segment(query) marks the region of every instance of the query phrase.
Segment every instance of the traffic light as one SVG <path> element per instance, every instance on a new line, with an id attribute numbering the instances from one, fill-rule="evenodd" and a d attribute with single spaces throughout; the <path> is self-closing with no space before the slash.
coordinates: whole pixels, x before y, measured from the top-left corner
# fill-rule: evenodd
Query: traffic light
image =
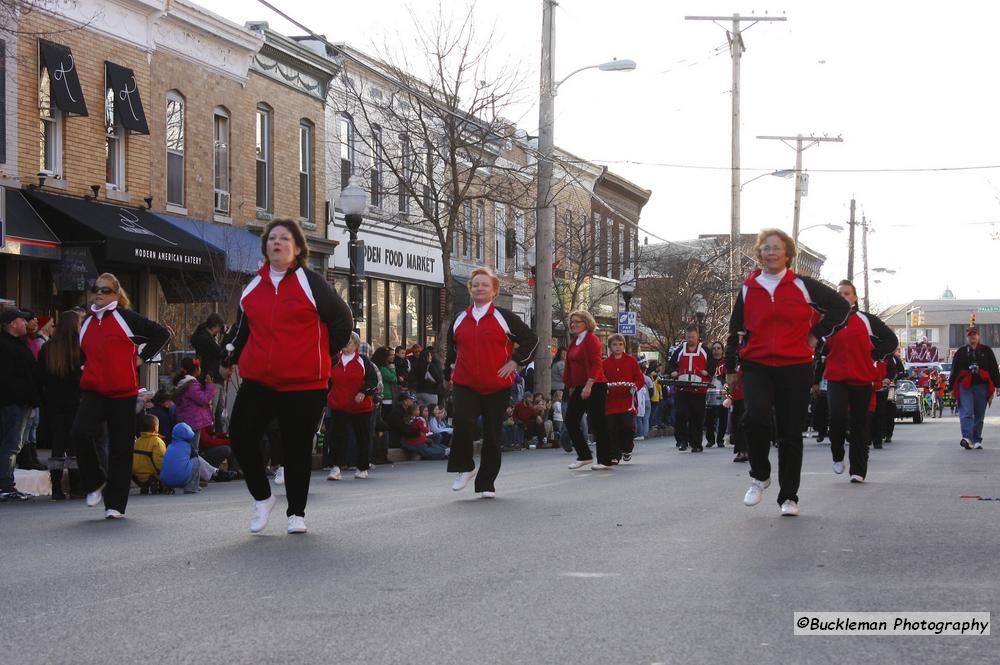
<path id="1" fill-rule="evenodd" d="M 918 310 L 918 326 L 924 326 L 925 324 L 925 316 L 923 310 Z"/>
<path id="2" fill-rule="evenodd" d="M 918 327 L 920 324 L 920 310 L 912 310 L 910 313 L 910 327 Z"/>

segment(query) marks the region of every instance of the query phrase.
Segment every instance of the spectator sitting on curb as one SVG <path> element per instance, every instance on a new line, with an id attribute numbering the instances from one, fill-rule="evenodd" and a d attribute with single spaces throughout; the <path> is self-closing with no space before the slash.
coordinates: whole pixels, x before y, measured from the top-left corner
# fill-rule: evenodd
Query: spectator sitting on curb
<path id="1" fill-rule="evenodd" d="M 140 417 L 140 428 L 142 432 L 136 441 L 133 451 L 132 474 L 133 481 L 140 486 L 140 494 L 160 493 L 159 476 L 166 450 L 166 445 L 159 433 L 157 416 L 145 414 Z"/>
<path id="2" fill-rule="evenodd" d="M 448 455 L 448 449 L 439 442 L 439 435 L 430 434 L 425 421 L 419 415 L 420 406 L 411 403 L 408 410 L 408 425 L 418 433 L 401 439 L 402 448 L 416 453 L 424 460 L 437 460 L 446 459 Z"/>

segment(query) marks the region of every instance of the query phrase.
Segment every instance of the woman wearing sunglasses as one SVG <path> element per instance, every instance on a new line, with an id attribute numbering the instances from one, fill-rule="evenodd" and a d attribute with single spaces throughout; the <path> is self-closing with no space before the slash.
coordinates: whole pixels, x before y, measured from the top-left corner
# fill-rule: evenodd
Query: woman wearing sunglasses
<path id="1" fill-rule="evenodd" d="M 84 362 L 80 386 L 80 401 L 72 429 L 72 438 L 78 452 L 78 463 L 88 506 L 92 507 L 104 500 L 106 519 L 120 519 L 124 517 L 130 484 L 135 431 L 136 398 L 139 389 L 137 367 L 141 362 L 147 362 L 159 353 L 171 338 L 167 328 L 129 309 L 130 301 L 118 279 L 112 273 L 102 273 L 91 289 L 91 307 L 80 329 L 80 347 Z M 100 467 L 95 442 L 100 426 L 107 424 L 109 440 L 107 473 Z"/>

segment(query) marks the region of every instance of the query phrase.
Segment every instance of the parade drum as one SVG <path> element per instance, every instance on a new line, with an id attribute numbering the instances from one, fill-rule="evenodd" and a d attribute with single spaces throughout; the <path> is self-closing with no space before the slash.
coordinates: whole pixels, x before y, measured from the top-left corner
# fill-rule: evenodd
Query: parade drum
<path id="1" fill-rule="evenodd" d="M 887 400 L 890 401 L 895 402 L 896 393 L 896 389 L 894 385 L 890 385 L 887 392 Z"/>
<path id="2" fill-rule="evenodd" d="M 706 395 L 706 406 L 720 406 L 723 404 L 724 396 L 724 392 L 722 388 L 713 385 L 708 391 Z"/>
<path id="3" fill-rule="evenodd" d="M 824 379 L 821 380 L 819 384 L 819 388 L 820 392 L 827 392 L 828 386 L 828 380 L 824 378 Z"/>

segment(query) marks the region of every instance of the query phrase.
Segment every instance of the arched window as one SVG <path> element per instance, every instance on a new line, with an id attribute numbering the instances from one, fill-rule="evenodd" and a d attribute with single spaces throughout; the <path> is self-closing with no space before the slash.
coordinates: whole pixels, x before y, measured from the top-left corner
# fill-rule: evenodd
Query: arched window
<path id="1" fill-rule="evenodd" d="M 183 207 L 185 199 L 185 101 L 178 91 L 173 90 L 167 93 L 166 100 L 166 141 L 167 163 L 167 188 L 166 203 Z"/>
<path id="2" fill-rule="evenodd" d="M 258 104 L 256 109 L 255 124 L 256 180 L 256 208 L 261 211 L 268 212 L 272 211 L 272 194 L 271 190 L 273 163 L 272 128 L 272 109 L 265 104 Z"/>
<path id="3" fill-rule="evenodd" d="M 216 213 L 228 216 L 230 212 L 230 114 L 226 108 L 219 106 L 213 110 L 214 166 L 214 209 Z"/>

